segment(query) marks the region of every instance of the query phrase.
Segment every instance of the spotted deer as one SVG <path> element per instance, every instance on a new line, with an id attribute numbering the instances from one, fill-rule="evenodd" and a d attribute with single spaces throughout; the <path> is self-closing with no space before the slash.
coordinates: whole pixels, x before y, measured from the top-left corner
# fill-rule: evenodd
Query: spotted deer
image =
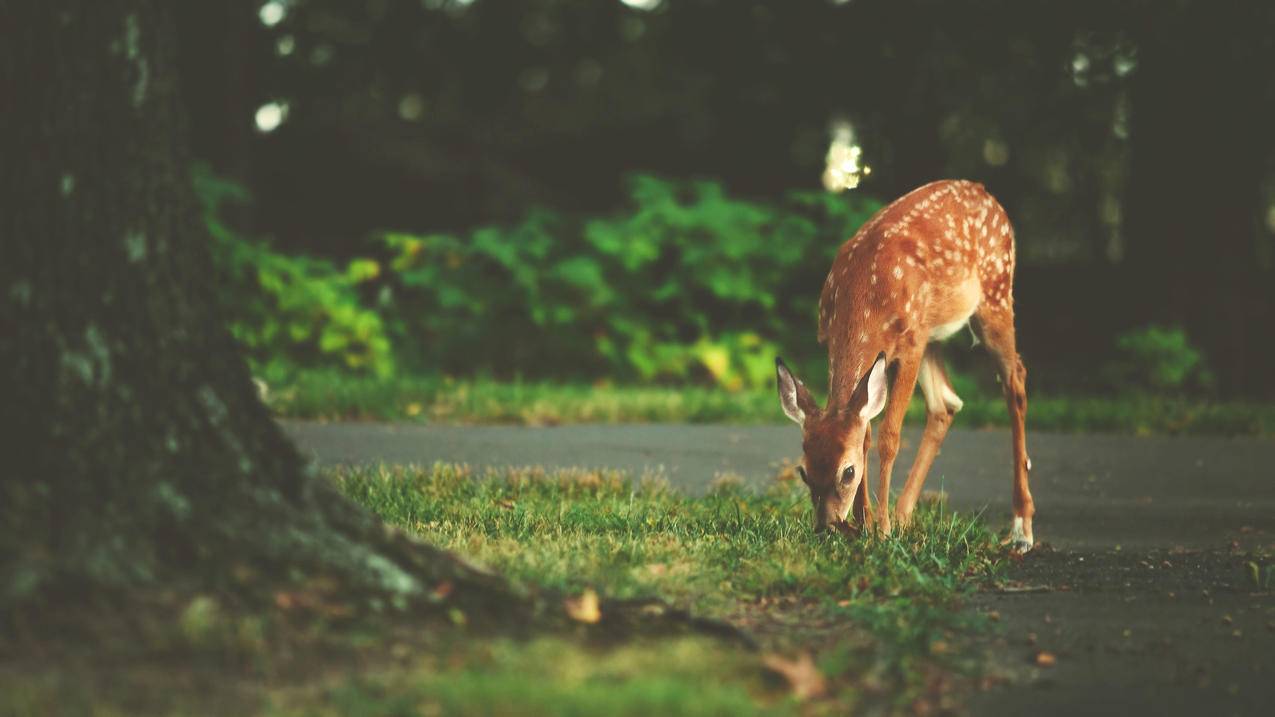
<path id="1" fill-rule="evenodd" d="M 878 440 L 877 526 L 884 535 L 890 533 L 889 489 L 904 413 L 918 382 L 925 398 L 927 421 L 914 463 L 896 503 L 895 520 L 902 525 L 909 523 L 927 473 L 962 402 L 949 383 L 937 345 L 972 320 L 996 363 L 1011 420 L 1013 463 L 1013 523 L 1008 541 L 1021 553 L 1033 546 L 1032 518 L 1034 511 L 1028 476 L 1031 466 L 1025 444 L 1026 371 L 1015 347 L 1012 289 L 1015 255 L 1013 230 L 1001 205 L 979 184 L 967 181 L 939 181 L 920 187 L 883 208 L 838 250 L 820 296 L 818 340 L 827 345 L 829 357 L 829 393 L 826 408 L 821 409 L 803 384 L 776 358 L 778 392 L 784 413 L 802 427 L 803 459 L 797 470 L 811 492 L 816 531 L 832 527 L 848 533 L 872 523 L 867 479 L 872 420 L 885 409 Z M 895 366 L 893 383 L 887 388 L 886 368 Z"/>

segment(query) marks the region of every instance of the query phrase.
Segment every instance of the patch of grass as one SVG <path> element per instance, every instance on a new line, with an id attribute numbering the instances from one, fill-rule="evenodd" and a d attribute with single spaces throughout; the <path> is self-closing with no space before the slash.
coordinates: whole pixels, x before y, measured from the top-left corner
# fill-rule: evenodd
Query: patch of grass
<path id="1" fill-rule="evenodd" d="M 397 668 L 364 675 L 324 688 L 316 694 L 279 693 L 274 696 L 274 714 L 348 717 L 391 715 L 634 715 L 748 715 L 787 712 L 791 706 L 779 691 L 765 685 L 749 657 L 702 638 L 685 638 L 629 644 L 607 649 L 589 648 L 562 638 L 542 638 L 527 642 L 500 640 L 457 646 L 443 654 L 428 655 Z"/>
<path id="2" fill-rule="evenodd" d="M 784 421 L 773 390 L 730 391 L 702 386 L 675 387 L 554 384 L 546 382 L 502 382 L 482 379 L 462 380 L 434 377 L 364 378 L 333 372 L 302 373 L 269 391 L 267 401 L 280 416 L 300 419 L 415 421 L 436 423 L 548 425 L 574 423 L 623 423 L 668 422 L 761 424 Z M 1185 433 L 1270 436 L 1275 432 L 1275 404 L 1213 401 L 1138 393 L 1119 397 L 1050 396 L 1033 394 L 1029 395 L 1029 427 L 1036 430 L 1161 434 Z M 961 391 L 966 404 L 957 419 L 957 426 L 981 428 L 1008 425 L 1008 415 L 1002 398 Z M 910 406 L 909 421 L 923 422 L 923 405 L 918 397 Z"/>
<path id="3" fill-rule="evenodd" d="M 744 628 L 758 637 L 767 651 L 813 653 L 819 674 L 828 681 L 825 698 L 817 704 L 834 712 L 869 701 L 890 707 L 948 699 L 947 679 L 976 669 L 970 658 L 955 647 L 977 619 L 959 611 L 962 597 L 980 580 L 991 578 L 1000 569 L 1002 554 L 993 537 L 976 519 L 951 513 L 939 502 L 924 503 L 911 527 L 889 538 L 866 537 L 850 541 L 835 535 L 816 535 L 810 530 L 809 501 L 802 485 L 783 481 L 762 494 L 728 487 L 702 498 L 683 497 L 655 478 L 632 482 L 617 472 L 508 470 L 476 476 L 466 467 L 439 465 L 432 468 L 378 467 L 341 469 L 335 477 L 345 493 L 391 523 L 487 565 L 529 588 L 540 586 L 575 595 L 594 589 L 606 598 L 659 598 Z M 745 660 L 752 669 L 738 672 L 739 651 L 729 649 L 730 660 L 711 659 L 712 680 L 688 669 L 637 671 L 595 696 L 611 700 L 624 693 L 676 696 L 710 681 L 729 690 L 713 697 L 724 706 L 738 694 L 757 694 L 758 656 Z M 571 679 L 544 669 L 531 671 L 546 713 L 628 712 L 612 702 L 589 702 L 594 692 L 564 689 Z M 473 658 L 461 659 L 455 691 L 471 683 L 497 694 L 527 680 L 519 674 L 504 674 L 501 664 L 519 664 L 533 646 L 505 646 L 507 662 L 488 662 L 481 676 L 465 672 Z M 604 667 L 617 653 L 560 658 L 556 662 L 587 665 L 585 681 L 614 682 Z M 668 643 L 640 648 L 630 658 L 663 666 L 677 663 L 657 657 Z M 414 679 L 411 689 L 436 701 L 446 698 L 429 680 Z M 634 713 L 661 707 L 639 701 Z M 569 694 L 572 699 L 559 703 L 551 696 Z M 360 695 L 383 687 L 362 685 Z M 629 679 L 646 688 L 628 690 Z"/>
<path id="4" fill-rule="evenodd" d="M 568 629 L 511 637 L 467 620 L 463 603 L 436 617 L 348 612 L 321 575 L 273 595 L 277 610 L 262 613 L 226 599 L 159 588 L 126 613 L 107 607 L 68 621 L 86 640 L 0 642 L 0 714 L 120 714 L 433 715 L 830 714 L 948 710 L 981 669 L 965 639 L 984 619 L 961 610 L 963 597 L 981 581 L 998 578 L 1004 554 L 978 519 L 950 513 L 939 500 L 922 503 L 914 525 L 889 539 L 812 534 L 805 487 L 787 480 L 760 494 L 725 482 L 707 497 L 684 497 L 654 477 L 633 481 L 610 471 L 512 469 L 478 475 L 466 467 L 441 465 L 432 468 L 376 467 L 342 469 L 331 476 L 347 495 L 403 529 L 502 572 L 522 589 L 555 596 L 546 607 L 572 617 Z M 760 649 L 689 632 L 608 632 L 605 620 L 612 599 L 659 598 L 749 632 Z M 590 627 L 577 599 L 600 593 L 603 622 Z M 78 596 L 54 614 L 73 614 L 89 596 Z M 20 644 L 37 647 L 20 659 L 5 649 Z M 23 634 L 21 615 L 11 623 Z"/>
<path id="5" fill-rule="evenodd" d="M 545 425 L 570 423 L 679 422 L 764 422 L 776 420 L 777 405 L 772 393 L 755 391 L 729 392 L 708 387 L 628 387 L 554 384 L 546 382 L 502 382 L 487 380 L 458 380 L 428 376 L 376 379 L 331 372 L 302 373 L 288 383 L 269 390 L 266 402 L 281 416 L 308 419 L 400 420 L 468 424 L 479 423 Z"/>

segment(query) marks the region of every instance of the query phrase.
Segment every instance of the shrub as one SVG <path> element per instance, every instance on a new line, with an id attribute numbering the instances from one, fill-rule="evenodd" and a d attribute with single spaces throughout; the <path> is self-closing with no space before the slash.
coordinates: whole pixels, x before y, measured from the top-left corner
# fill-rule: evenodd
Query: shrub
<path id="1" fill-rule="evenodd" d="M 1108 378 L 1118 387 L 1160 391 L 1179 390 L 1195 385 L 1206 386 L 1211 383 L 1211 378 L 1205 369 L 1201 353 L 1191 345 L 1184 330 L 1177 327 L 1162 327 L 1153 325 L 1124 333 L 1116 339 L 1117 359 L 1107 367 Z"/>
<path id="2" fill-rule="evenodd" d="M 462 374 L 485 373 L 545 376 L 605 376 L 646 381 L 687 380 L 709 381 L 731 389 L 769 383 L 777 346 L 804 347 L 813 360 L 814 313 L 823 278 L 836 248 L 880 206 L 863 197 L 842 198 L 820 193 L 795 193 L 776 206 L 730 198 L 713 182 L 676 183 L 644 175 L 631 180 L 629 210 L 581 222 L 541 210 L 512 228 L 480 228 L 464 241 L 452 236 L 387 233 L 378 238 L 390 269 L 375 280 L 395 337 L 418 367 Z"/>
<path id="3" fill-rule="evenodd" d="M 213 257 L 221 280 L 219 299 L 231 332 L 242 346 L 255 373 L 275 381 L 296 368 L 338 368 L 352 372 L 388 376 L 394 368 L 390 342 L 380 314 L 360 304 L 357 285 L 376 277 L 381 268 L 375 261 L 364 259 L 351 261 L 343 272 L 330 261 L 304 256 L 290 256 L 273 251 L 265 242 L 242 237 L 222 220 L 221 211 L 226 203 L 248 201 L 247 191 L 237 184 L 215 177 L 205 166 L 197 165 L 192 176 L 212 241 Z"/>

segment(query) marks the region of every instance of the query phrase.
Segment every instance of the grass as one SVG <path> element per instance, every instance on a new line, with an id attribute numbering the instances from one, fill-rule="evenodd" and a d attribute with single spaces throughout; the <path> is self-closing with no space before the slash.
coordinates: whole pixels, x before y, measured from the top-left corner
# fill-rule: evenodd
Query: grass
<path id="1" fill-rule="evenodd" d="M 778 714 L 785 711 L 785 697 L 776 692 L 763 704 L 755 695 L 768 689 L 746 657 L 701 638 L 684 638 L 648 643 L 629 644 L 608 649 L 589 648 L 562 638 L 539 638 L 526 643 L 500 639 L 455 647 L 442 653 L 414 659 L 396 667 L 337 682 L 316 692 L 284 692 L 274 695 L 269 713 L 282 716 L 323 715 L 342 717 L 393 715 L 643 715 L 731 715 Z"/>
<path id="2" fill-rule="evenodd" d="M 464 466 L 438 465 L 431 468 L 388 466 L 340 469 L 329 475 L 348 496 L 392 524 L 503 573 L 520 589 L 568 596 L 559 606 L 581 628 L 522 637 L 490 633 L 467 620 L 462 604 L 441 623 L 382 626 L 340 623 L 340 614 L 298 599 L 280 605 L 279 615 L 239 615 L 213 597 L 158 594 L 140 636 L 120 627 L 97 630 L 91 645 L 63 653 L 56 650 L 0 669 L 0 714 L 199 714 L 213 712 L 280 715 L 617 715 L 682 714 L 707 715 L 889 713 L 949 710 L 980 674 L 982 660 L 969 646 L 986 619 L 963 609 L 963 599 L 983 581 L 996 580 L 1007 556 L 977 518 L 953 513 L 933 495 L 922 503 L 912 526 L 888 538 L 814 535 L 804 485 L 778 480 L 765 492 L 747 491 L 725 480 L 709 496 L 685 497 L 654 476 L 635 480 L 607 471 L 510 469 L 479 474 Z M 585 628 L 594 594 L 605 612 L 611 599 L 657 599 L 730 624 L 754 637 L 758 649 L 692 632 L 600 635 Z"/>
<path id="3" fill-rule="evenodd" d="M 571 595 L 600 594 L 605 598 L 657 598 L 736 625 L 758 637 L 763 649 L 759 654 L 700 638 L 677 638 L 609 646 L 584 646 L 553 638 L 525 643 L 499 641 L 462 649 L 429 666 L 342 685 L 338 694 L 379 706 L 400 699 L 446 713 L 627 714 L 671 713 L 734 714 L 806 712 L 837 713 L 870 705 L 891 711 L 922 703 L 938 707 L 952 698 L 953 679 L 975 675 L 978 663 L 958 647 L 979 619 L 961 611 L 962 598 L 979 582 L 996 576 L 1004 556 L 995 539 L 976 519 L 947 511 L 941 501 L 925 502 L 911 528 L 887 539 L 867 537 L 851 541 L 810 531 L 809 501 L 800 483 L 778 482 L 764 494 L 725 485 L 706 497 L 686 497 L 652 477 L 634 483 L 616 472 L 509 470 L 477 476 L 465 467 L 440 465 L 430 469 L 395 467 L 343 469 L 335 475 L 345 493 L 396 525 L 493 568 L 529 589 L 548 588 Z M 808 678 L 823 683 L 816 700 L 800 705 L 790 692 Z M 761 667 L 765 659 L 780 660 L 779 672 L 797 671 L 780 680 Z M 800 669 L 800 654 L 812 655 L 812 671 Z"/>
<path id="4" fill-rule="evenodd" d="M 459 380 L 435 377 L 363 378 L 334 373 L 302 373 L 288 383 L 271 388 L 267 401 L 280 416 L 303 419 L 413 421 L 438 423 L 550 425 L 572 423 L 623 423 L 666 422 L 762 424 L 784 421 L 772 390 L 730 391 L 700 386 L 677 387 L 558 384 L 543 382 L 501 382 L 481 379 Z M 1067 397 L 1031 394 L 1028 425 L 1034 430 L 1085 431 L 1143 434 L 1187 433 L 1268 436 L 1275 432 L 1275 405 L 1262 403 L 1216 402 L 1184 397 L 1137 394 L 1123 396 Z M 981 395 L 962 384 L 960 391 L 966 402 L 956 425 L 977 428 L 1007 425 L 1008 416 L 1001 397 Z M 909 420 L 922 421 L 923 407 L 918 397 L 910 405 Z"/>

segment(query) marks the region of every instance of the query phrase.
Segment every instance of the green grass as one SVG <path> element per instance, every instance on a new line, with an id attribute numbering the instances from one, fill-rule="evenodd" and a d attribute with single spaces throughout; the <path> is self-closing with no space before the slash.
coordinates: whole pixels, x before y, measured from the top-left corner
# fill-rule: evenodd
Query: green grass
<path id="1" fill-rule="evenodd" d="M 799 706 L 782 682 L 765 678 L 761 655 L 811 653 L 828 693 L 801 710 L 834 713 L 871 704 L 893 711 L 923 700 L 933 705 L 950 699 L 950 676 L 976 674 L 978 662 L 957 647 L 979 620 L 961 610 L 962 599 L 980 581 L 995 577 L 1004 556 L 994 537 L 974 518 L 951 513 L 937 500 L 923 504 L 912 527 L 889 538 L 865 537 L 851 541 L 810 531 L 809 502 L 802 485 L 779 481 L 765 494 L 725 487 L 705 497 L 685 497 L 654 478 L 633 482 L 614 472 L 509 470 L 476 476 L 465 467 L 441 465 L 428 469 L 393 467 L 343 469 L 334 475 L 345 493 L 389 522 L 486 565 L 528 588 L 539 586 L 577 596 L 592 590 L 606 598 L 659 598 L 702 615 L 725 620 L 756 635 L 764 647 L 761 654 L 698 638 L 655 640 L 609 647 L 585 646 L 555 638 L 530 642 L 485 641 L 430 658 L 426 666 L 350 681 L 323 693 L 323 700 L 345 700 L 366 707 L 365 713 L 383 713 L 400 704 L 427 711 L 492 714 L 645 714 L 650 713 L 749 714 L 760 711 L 790 712 Z"/>
<path id="2" fill-rule="evenodd" d="M 400 667 L 342 681 L 311 694 L 281 693 L 274 695 L 274 715 L 330 715 L 334 717 L 378 717 L 382 715 L 614 715 L 747 715 L 791 712 L 794 705 L 785 696 L 764 684 L 748 657 L 701 638 L 684 638 L 624 645 L 607 649 L 588 648 L 561 638 L 539 638 L 526 643 L 500 639 L 462 646 L 413 660 Z"/>
<path id="3" fill-rule="evenodd" d="M 549 629 L 499 633 L 457 604 L 441 619 L 418 615 L 357 617 L 321 575 L 275 595 L 276 611 L 240 610 L 233 598 L 150 590 L 138 603 L 149 608 L 100 622 L 92 610 L 70 623 L 94 636 L 88 644 L 47 640 L 28 658 L 0 668 L 0 714 L 115 714 L 432 715 L 621 715 L 678 714 L 706 715 L 896 713 L 950 710 L 981 674 L 982 661 L 969 638 L 986 626 L 984 618 L 964 609 L 964 598 L 983 581 L 998 580 L 1006 554 L 976 517 L 951 513 L 934 497 L 922 502 L 913 525 L 889 538 L 816 535 L 811 531 L 809 500 L 801 483 L 777 481 L 760 494 L 724 481 L 711 495 L 688 498 L 652 477 L 635 480 L 607 471 L 518 469 L 478 474 L 463 466 L 346 468 L 329 474 L 345 494 L 401 528 L 505 574 L 518 588 L 548 596 L 544 610 L 560 610 Z M 598 594 L 603 614 L 616 598 L 656 598 L 730 625 L 754 638 L 758 649 L 691 630 L 585 628 L 591 613 L 576 602 Z"/>
<path id="4" fill-rule="evenodd" d="M 360 378 L 338 373 L 305 373 L 268 391 L 268 403 L 281 416 L 301 419 L 414 421 L 435 423 L 551 425 L 573 423 L 621 423 L 664 422 L 761 424 L 784 422 L 773 390 L 730 391 L 702 386 L 674 387 L 553 384 L 545 382 L 501 382 L 489 380 L 456 380 L 436 377 Z M 1029 427 L 1036 430 L 1089 431 L 1142 434 L 1181 433 L 1240 435 L 1270 435 L 1275 432 L 1275 404 L 1212 401 L 1199 399 L 1141 394 L 1113 397 L 1065 397 L 1031 394 L 1029 405 Z M 965 405 L 955 425 L 974 428 L 1007 425 L 1008 416 L 1001 397 L 981 395 L 962 387 Z M 909 421 L 923 421 L 923 406 L 918 398 L 910 406 Z"/>

